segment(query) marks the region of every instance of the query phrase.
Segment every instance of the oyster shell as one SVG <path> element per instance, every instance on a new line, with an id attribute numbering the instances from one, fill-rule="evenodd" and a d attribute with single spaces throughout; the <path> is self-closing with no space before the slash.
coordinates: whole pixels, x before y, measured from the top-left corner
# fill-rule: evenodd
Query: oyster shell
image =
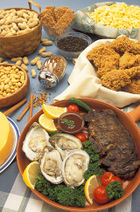
<path id="1" fill-rule="evenodd" d="M 68 186 L 75 187 L 80 186 L 84 181 L 83 174 L 84 176 L 84 172 L 88 169 L 89 160 L 90 160 L 89 156 L 85 151 L 81 150 L 75 150 L 73 151 L 67 155 L 63 162 L 62 171 L 63 178 L 66 185 L 67 184 Z"/>
<path id="2" fill-rule="evenodd" d="M 24 138 L 22 149 L 28 159 L 32 161 L 35 160 L 39 160 L 42 156 L 44 152 L 44 149 L 48 147 L 49 148 L 53 148 L 49 142 L 49 136 L 46 130 L 40 126 L 37 122 L 34 122 L 30 128 L 27 134 L 26 135 L 25 140 Z"/>
<path id="3" fill-rule="evenodd" d="M 58 184 L 62 182 L 63 181 L 62 172 L 62 160 L 60 154 L 57 150 L 53 150 L 51 151 L 46 151 L 44 154 L 43 158 L 41 160 L 40 166 L 41 172 L 45 178 L 49 181 L 54 184 Z"/>
<path id="4" fill-rule="evenodd" d="M 50 137 L 49 141 L 53 147 L 57 149 L 60 153 L 63 159 L 65 158 L 68 153 L 72 151 L 77 149 L 81 149 L 82 148 L 82 144 L 80 140 L 74 136 L 69 134 L 61 133 L 59 133 L 55 135 L 51 137 Z"/>

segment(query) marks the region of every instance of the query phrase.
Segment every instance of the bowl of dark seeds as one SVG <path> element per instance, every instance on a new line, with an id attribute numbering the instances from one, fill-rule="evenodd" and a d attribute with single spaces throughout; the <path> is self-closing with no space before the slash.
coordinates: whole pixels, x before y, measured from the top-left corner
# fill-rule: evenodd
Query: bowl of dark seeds
<path id="1" fill-rule="evenodd" d="M 59 53 L 67 59 L 72 60 L 70 59 L 77 58 L 80 54 L 85 48 L 92 43 L 92 39 L 87 35 L 83 33 L 79 32 L 72 31 L 64 35 L 59 37 L 59 38 L 55 40 L 55 44 L 58 49 Z"/>

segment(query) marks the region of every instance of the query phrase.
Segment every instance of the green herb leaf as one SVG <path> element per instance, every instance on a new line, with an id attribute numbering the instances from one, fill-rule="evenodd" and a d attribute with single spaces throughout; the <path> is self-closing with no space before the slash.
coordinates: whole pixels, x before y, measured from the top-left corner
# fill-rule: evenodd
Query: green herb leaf
<path id="1" fill-rule="evenodd" d="M 106 193 L 108 198 L 111 199 L 116 199 L 114 200 L 121 198 L 124 194 L 124 193 L 121 183 L 118 181 L 114 181 L 110 183 L 106 188 Z"/>
<path id="2" fill-rule="evenodd" d="M 65 124 L 69 127 L 67 128 L 72 128 L 70 129 L 74 128 L 75 124 L 73 120 L 69 120 L 65 118 L 64 117 L 61 121 L 61 123 Z"/>

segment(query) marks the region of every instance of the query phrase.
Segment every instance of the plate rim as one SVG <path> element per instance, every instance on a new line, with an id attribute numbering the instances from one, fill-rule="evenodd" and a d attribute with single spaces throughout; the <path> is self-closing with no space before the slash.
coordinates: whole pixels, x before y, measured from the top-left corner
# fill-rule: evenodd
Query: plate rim
<path id="1" fill-rule="evenodd" d="M 14 140 L 14 144 L 11 152 L 9 156 L 6 160 L 0 167 L 0 173 L 1 173 L 7 168 L 8 168 L 11 163 L 12 163 L 16 156 L 17 150 L 17 145 L 20 134 L 20 131 L 17 125 L 11 118 L 7 116 L 7 118 L 13 130 L 15 138 Z"/>

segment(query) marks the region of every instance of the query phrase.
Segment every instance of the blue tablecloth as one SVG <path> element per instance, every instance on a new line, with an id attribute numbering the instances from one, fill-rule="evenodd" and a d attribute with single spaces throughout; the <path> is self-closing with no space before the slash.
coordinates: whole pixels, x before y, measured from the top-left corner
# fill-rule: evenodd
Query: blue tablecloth
<path id="1" fill-rule="evenodd" d="M 60 210 L 48 205 L 36 197 L 25 185 L 19 173 L 16 161 L 15 159 L 13 162 L 5 171 L 0 174 L 0 211 L 5 212 L 15 212 L 19 211 L 34 212 L 58 212 L 62 210 Z M 44 7 L 50 5 L 55 5 L 56 7 L 68 5 L 70 9 L 74 9 L 76 11 L 81 8 L 87 7 L 87 6 L 95 3 L 95 0 L 39 0 L 35 1 L 41 6 L 42 10 L 46 8 Z M 140 200 L 139 202 L 140 194 L 140 187 L 138 187 L 131 196 L 130 196 L 123 202 L 119 205 L 113 208 L 105 211 L 114 212 L 140 212 Z M 72 62 L 68 62 L 67 71 L 65 76 L 58 86 L 54 88 L 47 91 L 49 95 L 47 102 L 48 104 L 53 102 L 53 98 L 62 92 L 68 85 L 67 80 L 74 66 Z M 28 8 L 28 0 L 0 0 L 0 9 L 9 8 L 16 8 L 14 7 L 24 8 L 24 7 Z M 37 77 L 33 79 L 30 72 L 31 68 L 29 64 L 28 69 L 29 69 L 28 73 L 30 78 L 31 83 L 29 92 L 27 96 L 29 102 L 30 93 L 37 94 L 41 91 L 43 92 L 46 91 L 41 88 Z M 19 115 L 23 109 L 23 105 L 22 107 L 14 112 L 10 116 L 15 122 L 18 126 L 20 131 L 21 132 L 27 122 L 29 112 L 27 112 L 23 119 L 19 122 L 16 120 Z M 133 2 L 129 0 L 123 0 L 128 4 L 133 4 L 140 5 L 140 0 L 134 0 Z M 47 51 L 51 51 L 55 54 L 57 54 L 57 49 L 56 51 L 55 45 L 47 47 Z M 42 47 L 40 46 L 33 54 L 28 57 L 30 61 L 37 55 L 37 51 Z M 32 109 L 34 115 L 39 109 L 40 111 L 40 107 Z M 42 38 L 46 36 L 43 30 Z M 34 5 L 33 8 L 34 10 L 38 10 Z M 97 39 L 96 37 L 93 37 L 93 41 Z M 98 0 L 98 2 L 103 2 L 100 0 Z M 43 61 L 46 59 L 42 59 L 42 63 Z M 9 61 L 11 60 L 6 60 Z"/>

